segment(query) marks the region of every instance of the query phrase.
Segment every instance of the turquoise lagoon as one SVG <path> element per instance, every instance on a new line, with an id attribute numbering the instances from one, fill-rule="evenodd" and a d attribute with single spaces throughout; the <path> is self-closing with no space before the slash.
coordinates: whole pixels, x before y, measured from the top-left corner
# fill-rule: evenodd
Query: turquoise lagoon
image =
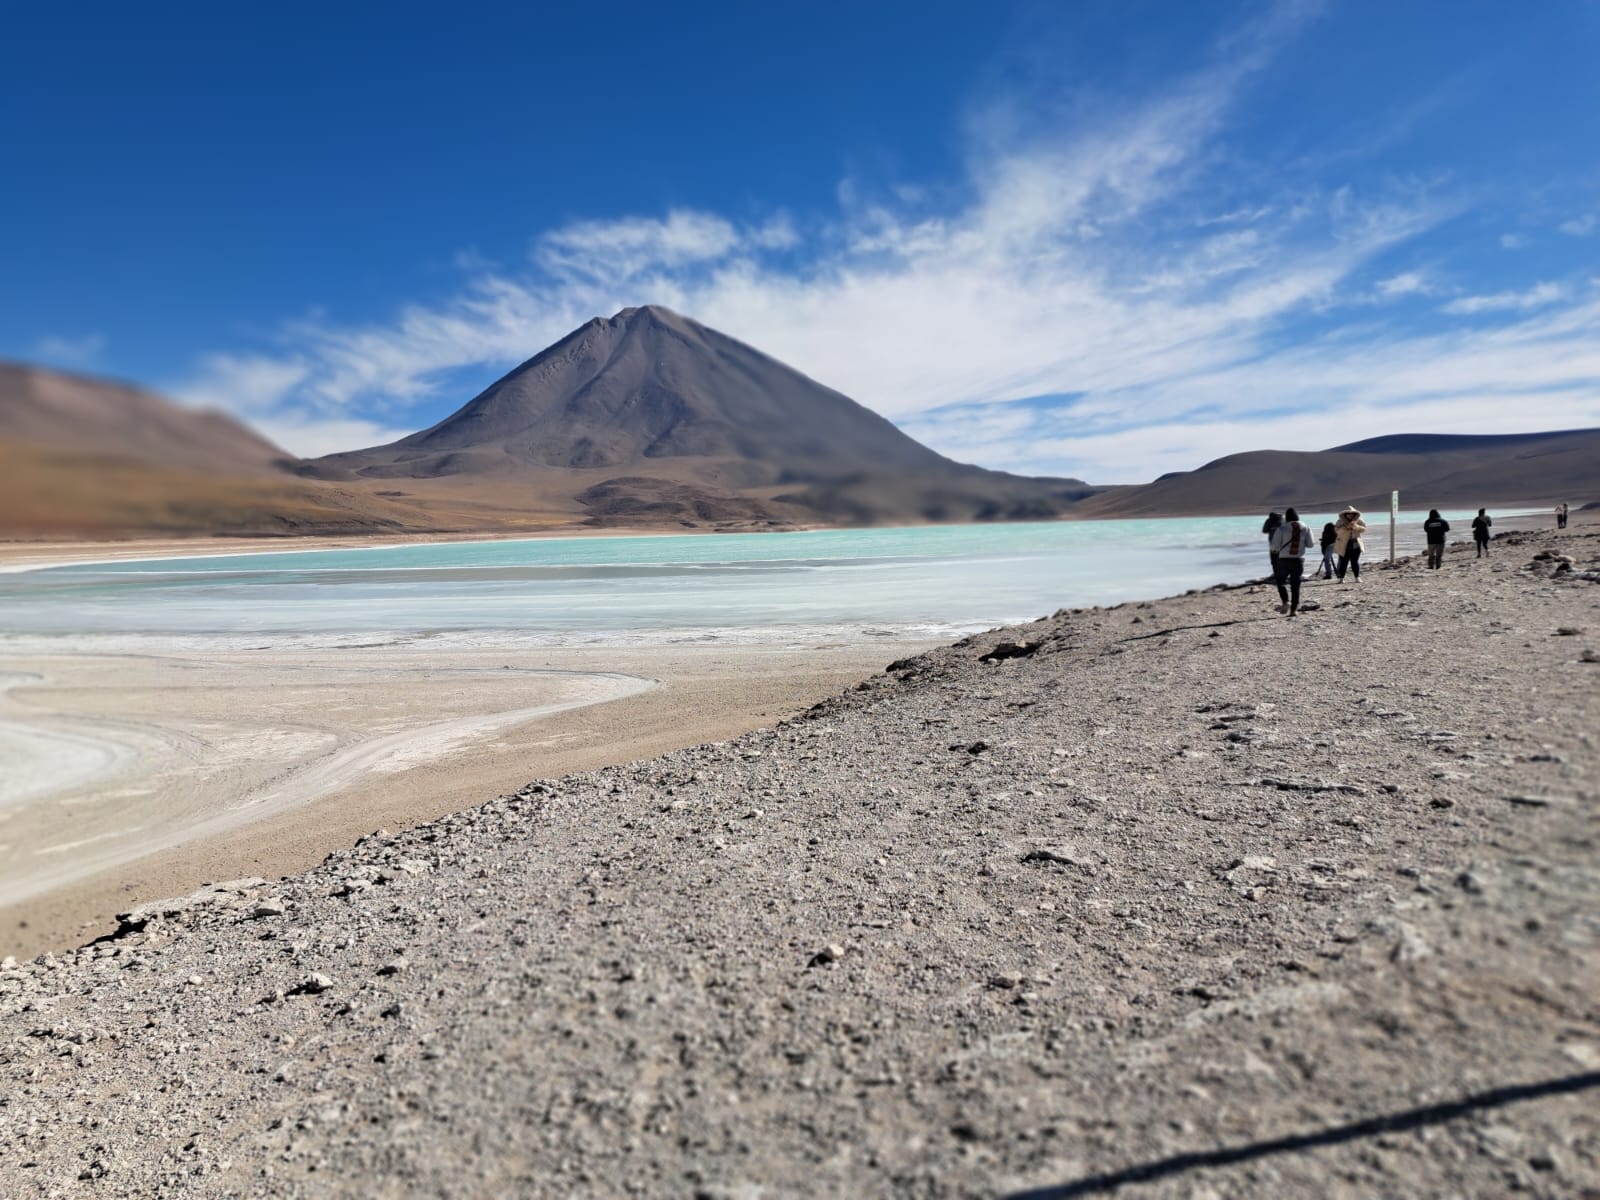
<path id="1" fill-rule="evenodd" d="M 753 534 L 574 537 L 344 549 L 312 549 L 73 565 L 0 574 L 0 640 L 152 638 L 243 646 L 254 642 L 336 644 L 354 635 L 389 641 L 425 637 L 466 643 L 511 641 L 553 644 L 678 640 L 768 641 L 821 636 L 937 637 L 1038 617 L 1058 609 L 1147 599 L 1263 575 L 1268 567 L 1260 516 L 1245 517 L 1026 523 Z M 1419 549 L 1423 514 L 1402 513 L 1398 537 L 1402 554 Z M 1367 558 L 1374 563 L 1387 555 L 1387 516 L 1373 520 Z M 1450 512 L 1454 535 L 1467 536 L 1468 514 Z M 1317 529 L 1329 514 L 1307 516 Z"/>

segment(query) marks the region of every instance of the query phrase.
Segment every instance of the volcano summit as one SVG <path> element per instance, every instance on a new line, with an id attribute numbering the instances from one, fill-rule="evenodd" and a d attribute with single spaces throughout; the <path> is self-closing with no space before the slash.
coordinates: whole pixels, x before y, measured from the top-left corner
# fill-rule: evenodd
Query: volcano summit
<path id="1" fill-rule="evenodd" d="M 1049 518 L 1065 512 L 1094 489 L 1078 480 L 1026 478 L 957 463 L 920 444 L 868 409 L 747 345 L 660 306 L 644 306 L 587 323 L 502 378 L 440 424 L 384 446 L 327 456 L 302 465 L 301 472 L 326 479 L 394 480 L 402 494 L 432 507 L 450 497 L 472 507 L 547 511 L 552 519 L 581 520 L 592 525 L 650 522 L 757 526 Z"/>

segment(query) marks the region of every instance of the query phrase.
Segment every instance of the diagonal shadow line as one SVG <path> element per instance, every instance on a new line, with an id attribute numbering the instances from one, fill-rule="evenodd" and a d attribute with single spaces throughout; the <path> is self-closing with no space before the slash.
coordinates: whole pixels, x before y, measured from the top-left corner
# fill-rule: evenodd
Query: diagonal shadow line
<path id="1" fill-rule="evenodd" d="M 1451 1101 L 1389 1114 L 1315 1132 L 1208 1151 L 1188 1152 L 1063 1184 L 1009 1194 L 1006 1200 L 1061 1200 L 1114 1190 L 1126 1184 L 1147 1181 L 1195 1169 L 1237 1163 L 1271 1155 L 1336 1144 L 1383 1133 L 1401 1132 L 1439 1123 L 1479 1110 L 1495 1108 L 1526 1100 L 1600 1087 L 1600 1070 L 1532 1084 L 1509 1085 Z"/>
<path id="2" fill-rule="evenodd" d="M 1271 620 L 1271 617 L 1250 617 L 1200 624 L 1182 625 L 1118 639 L 1117 644 L 1168 636 L 1177 632 L 1193 630 L 1219 628 L 1245 623 L 1256 623 Z"/>

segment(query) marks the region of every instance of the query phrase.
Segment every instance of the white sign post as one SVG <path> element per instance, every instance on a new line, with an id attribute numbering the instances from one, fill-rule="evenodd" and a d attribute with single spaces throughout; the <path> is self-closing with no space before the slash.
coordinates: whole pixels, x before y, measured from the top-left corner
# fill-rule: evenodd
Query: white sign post
<path id="1" fill-rule="evenodd" d="M 1396 531 L 1399 507 L 1399 492 L 1396 490 L 1391 493 L 1390 531 L 1389 561 L 1392 565 L 1396 560 Z"/>

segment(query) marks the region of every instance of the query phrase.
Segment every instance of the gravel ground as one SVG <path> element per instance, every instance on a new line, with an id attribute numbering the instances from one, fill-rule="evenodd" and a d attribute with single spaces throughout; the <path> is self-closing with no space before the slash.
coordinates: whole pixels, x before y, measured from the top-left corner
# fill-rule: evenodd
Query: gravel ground
<path id="1" fill-rule="evenodd" d="M 549 781 L 398 835 L 379 832 L 296 878 L 235 882 L 127 915 L 120 935 L 73 953 L 0 968 L 0 1196 L 123 1196 L 1083 1196 L 1600 1196 L 1600 762 L 1600 531 L 1585 528 L 1499 537 L 1486 561 L 1453 547 L 1443 570 L 1371 567 L 1362 584 L 1309 583 L 1310 611 L 1289 620 L 1259 585 L 1055 616 L 910 659 L 779 727 L 629 765 Z"/>

